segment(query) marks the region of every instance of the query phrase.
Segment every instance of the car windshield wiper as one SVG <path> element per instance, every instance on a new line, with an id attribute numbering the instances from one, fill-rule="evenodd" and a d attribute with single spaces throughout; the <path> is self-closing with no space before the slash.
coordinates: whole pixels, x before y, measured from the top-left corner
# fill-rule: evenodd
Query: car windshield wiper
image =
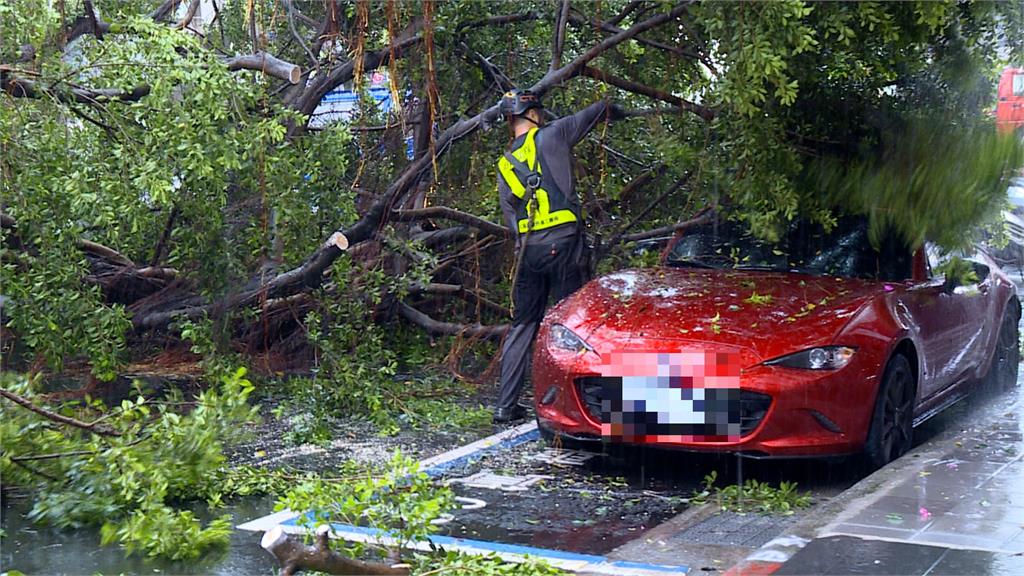
<path id="1" fill-rule="evenodd" d="M 775 266 L 764 264 L 740 264 L 733 267 L 736 269 L 748 270 L 763 271 L 787 271 L 788 269 L 784 267 Z"/>
<path id="2" fill-rule="evenodd" d="M 688 267 L 708 269 L 718 269 L 719 267 L 705 261 L 693 258 L 684 258 L 682 259 L 678 259 L 668 260 L 668 265 L 676 267 Z"/>

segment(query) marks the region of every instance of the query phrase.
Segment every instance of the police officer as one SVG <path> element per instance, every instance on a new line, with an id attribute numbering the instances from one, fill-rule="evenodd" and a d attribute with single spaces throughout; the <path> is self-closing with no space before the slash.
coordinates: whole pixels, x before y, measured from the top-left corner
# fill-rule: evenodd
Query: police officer
<path id="1" fill-rule="evenodd" d="M 514 90 L 505 94 L 500 103 L 501 112 L 509 121 L 513 138 L 507 150 L 498 161 L 498 192 L 505 223 L 514 233 L 516 241 L 516 259 L 513 290 L 513 323 L 503 343 L 499 398 L 492 417 L 496 423 L 522 419 L 527 411 L 518 402 L 523 386 L 530 351 L 550 296 L 557 302 L 578 289 L 583 284 L 584 274 L 581 209 L 574 187 L 571 150 L 598 122 L 621 116 L 619 108 L 602 99 L 576 113 L 545 125 L 542 105 L 537 95 L 527 90 Z"/>

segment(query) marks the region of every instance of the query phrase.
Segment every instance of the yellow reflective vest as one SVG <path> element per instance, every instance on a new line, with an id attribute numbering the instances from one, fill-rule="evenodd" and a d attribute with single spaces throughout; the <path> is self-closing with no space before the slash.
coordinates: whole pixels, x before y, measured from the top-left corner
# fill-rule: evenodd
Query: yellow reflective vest
<path id="1" fill-rule="evenodd" d="M 510 153 L 532 170 L 541 175 L 541 186 L 534 192 L 534 198 L 527 202 L 520 202 L 516 209 L 517 226 L 519 234 L 525 234 L 530 231 L 540 230 L 579 221 L 568 200 L 552 179 L 543 174 L 537 151 L 536 136 L 538 130 L 535 126 L 527 133 L 522 145 Z M 503 156 L 498 160 L 498 170 L 514 196 L 524 200 L 527 190 L 525 183 L 521 182 L 510 161 Z"/>

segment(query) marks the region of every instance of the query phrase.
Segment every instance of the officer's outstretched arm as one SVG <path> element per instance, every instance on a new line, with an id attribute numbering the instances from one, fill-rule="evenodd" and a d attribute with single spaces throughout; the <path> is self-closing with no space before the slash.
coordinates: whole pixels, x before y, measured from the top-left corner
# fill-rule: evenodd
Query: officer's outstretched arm
<path id="1" fill-rule="evenodd" d="M 613 120 L 621 116 L 621 109 L 611 103 L 610 99 L 606 98 L 595 102 L 574 114 L 560 119 L 552 123 L 551 127 L 557 129 L 562 138 L 571 146 L 575 146 L 580 141 L 599 123 L 606 119 Z"/>

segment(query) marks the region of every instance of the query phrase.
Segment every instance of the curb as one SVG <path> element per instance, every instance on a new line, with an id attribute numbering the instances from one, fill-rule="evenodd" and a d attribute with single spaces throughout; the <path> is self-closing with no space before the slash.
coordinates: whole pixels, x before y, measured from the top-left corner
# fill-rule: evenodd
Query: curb
<path id="1" fill-rule="evenodd" d="M 940 436 L 919 446 L 895 461 L 875 471 L 838 495 L 810 510 L 808 516 L 791 527 L 786 534 L 769 541 L 739 563 L 724 572 L 724 576 L 765 576 L 773 573 L 815 538 L 827 532 L 829 527 L 855 515 L 881 498 L 905 480 L 918 474 L 930 457 L 945 454 L 948 450 L 948 437 Z"/>

